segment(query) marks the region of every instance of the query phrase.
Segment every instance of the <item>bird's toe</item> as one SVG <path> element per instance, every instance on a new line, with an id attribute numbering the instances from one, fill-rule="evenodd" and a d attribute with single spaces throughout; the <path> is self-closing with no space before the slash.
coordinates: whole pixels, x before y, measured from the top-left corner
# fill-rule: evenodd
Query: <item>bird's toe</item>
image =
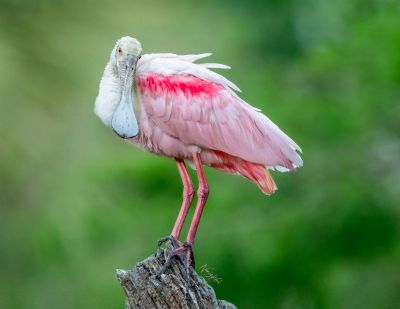
<path id="1" fill-rule="evenodd" d="M 173 236 L 171 235 L 164 237 L 158 240 L 158 245 L 159 249 L 161 247 L 168 242 L 169 242 L 172 247 L 175 248 L 176 248 L 182 245 L 180 241 Z"/>
<path id="2" fill-rule="evenodd" d="M 165 249 L 165 261 L 157 274 L 158 277 L 165 273 L 168 268 L 171 267 L 172 261 L 175 256 L 181 262 L 185 268 L 186 278 L 189 283 L 190 275 L 190 267 L 195 267 L 194 255 L 193 254 L 192 245 L 185 243 L 181 243 L 174 238 L 176 242 L 174 247 L 173 241 L 171 241 L 171 247 Z M 171 239 L 168 238 L 165 242 Z"/>

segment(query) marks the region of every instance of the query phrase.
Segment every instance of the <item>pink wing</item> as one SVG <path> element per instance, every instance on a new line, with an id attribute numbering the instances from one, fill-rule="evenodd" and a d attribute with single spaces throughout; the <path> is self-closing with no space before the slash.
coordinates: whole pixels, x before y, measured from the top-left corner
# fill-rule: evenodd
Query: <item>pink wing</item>
<path id="1" fill-rule="evenodd" d="M 195 145 L 205 149 L 220 151 L 247 161 L 282 170 L 290 170 L 302 165 L 302 160 L 297 152 L 300 148 L 268 118 L 239 98 L 229 87 L 238 89 L 230 82 L 218 74 L 207 69 L 207 67 L 223 67 L 222 65 L 214 64 L 199 65 L 177 58 L 157 57 L 150 59 L 144 59 L 138 66 L 138 83 L 140 91 L 142 105 L 148 116 L 161 130 L 188 145 Z"/>

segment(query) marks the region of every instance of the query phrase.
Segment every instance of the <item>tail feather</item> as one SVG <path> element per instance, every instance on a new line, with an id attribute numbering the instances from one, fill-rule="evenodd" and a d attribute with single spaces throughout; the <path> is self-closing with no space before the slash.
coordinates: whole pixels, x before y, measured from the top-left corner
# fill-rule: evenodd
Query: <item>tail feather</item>
<path id="1" fill-rule="evenodd" d="M 235 157 L 225 153 L 215 151 L 214 154 L 219 158 L 218 162 L 214 162 L 209 166 L 216 169 L 227 173 L 238 174 L 248 179 L 256 184 L 260 188 L 262 192 L 268 195 L 273 193 L 278 189 L 266 166 L 259 164 L 250 162 L 237 157 Z"/>
<path id="2" fill-rule="evenodd" d="M 269 195 L 273 193 L 278 189 L 272 177 L 266 167 L 261 165 L 252 163 L 247 161 L 243 161 L 238 167 L 237 172 L 244 177 L 252 181 L 257 184 L 260 189 L 266 194 Z"/>

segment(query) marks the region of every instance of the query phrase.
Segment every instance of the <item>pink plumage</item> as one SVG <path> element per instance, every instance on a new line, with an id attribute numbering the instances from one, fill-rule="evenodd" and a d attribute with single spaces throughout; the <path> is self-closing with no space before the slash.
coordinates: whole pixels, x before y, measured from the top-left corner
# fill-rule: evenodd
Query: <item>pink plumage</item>
<path id="1" fill-rule="evenodd" d="M 284 133 L 269 119 L 258 110 L 241 99 L 236 92 L 240 91 L 236 85 L 210 69 L 228 69 L 225 65 L 213 63 L 196 64 L 194 62 L 211 54 L 194 55 L 156 54 L 141 55 L 141 45 L 135 38 L 125 37 L 119 40 L 113 50 L 104 72 L 95 106 L 95 111 L 102 121 L 121 137 L 152 153 L 175 159 L 183 184 L 183 200 L 181 208 L 169 238 L 174 247 L 161 271 L 165 270 L 174 255 L 185 255 L 188 268 L 190 263 L 192 247 L 202 213 L 208 197 L 209 189 L 203 169 L 203 165 L 231 174 L 238 174 L 252 181 L 266 194 L 272 194 L 277 188 L 268 170 L 289 171 L 301 166 L 303 162 L 299 155 L 300 147 Z M 184 244 L 178 241 L 180 233 L 194 195 L 194 188 L 186 168 L 185 162 L 189 162 L 196 170 L 198 179 L 197 203 L 193 218 Z"/>
<path id="2" fill-rule="evenodd" d="M 141 144 L 143 148 L 160 155 L 191 161 L 193 151 L 199 152 L 202 163 L 216 169 L 229 173 L 237 173 L 249 179 L 257 184 L 263 192 L 269 194 L 275 191 L 276 186 L 266 168 L 282 170 L 291 170 L 302 165 L 302 161 L 297 152 L 301 149 L 267 117 L 238 97 L 225 79 L 201 65 L 182 60 L 178 56 L 162 57 L 146 55 L 139 61 L 136 79 L 138 96 L 141 104 L 141 111 L 139 136 L 133 138 L 133 142 Z"/>

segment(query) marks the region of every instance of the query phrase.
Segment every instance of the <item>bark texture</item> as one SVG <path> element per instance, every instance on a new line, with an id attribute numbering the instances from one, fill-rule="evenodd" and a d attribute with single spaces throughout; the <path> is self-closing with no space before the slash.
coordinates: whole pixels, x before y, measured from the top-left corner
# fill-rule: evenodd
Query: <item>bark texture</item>
<path id="1" fill-rule="evenodd" d="M 185 266 L 178 258 L 173 258 L 170 269 L 169 267 L 163 275 L 156 276 L 165 261 L 166 255 L 170 248 L 164 249 L 160 248 L 155 255 L 148 258 L 136 264 L 132 270 L 127 271 L 118 269 L 116 275 L 126 295 L 126 309 L 147 308 L 206 308 L 235 309 L 234 305 L 222 300 L 217 300 L 215 293 L 212 287 L 208 285 L 205 279 L 198 275 L 192 267 L 190 267 L 190 273 L 188 277 Z"/>

